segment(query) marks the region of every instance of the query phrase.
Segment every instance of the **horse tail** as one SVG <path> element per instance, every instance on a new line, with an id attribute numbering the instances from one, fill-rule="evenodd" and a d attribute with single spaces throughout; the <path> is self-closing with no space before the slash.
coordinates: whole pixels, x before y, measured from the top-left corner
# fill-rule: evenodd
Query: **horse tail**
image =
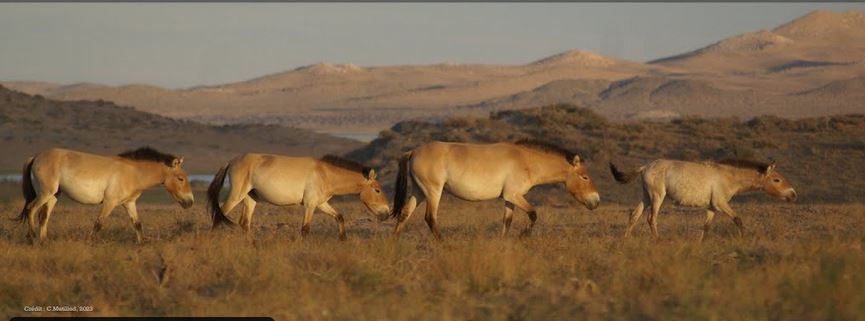
<path id="1" fill-rule="evenodd" d="M 643 166 L 635 170 L 631 171 L 620 171 L 614 163 L 610 162 L 609 165 L 612 174 L 615 180 L 620 183 L 623 184 L 629 183 L 631 181 L 641 173 L 642 173 L 646 166 Z"/>
<path id="2" fill-rule="evenodd" d="M 226 174 L 230 167 L 231 163 L 227 163 L 217 172 L 207 190 L 208 205 L 208 209 L 211 215 L 213 224 L 213 228 L 216 228 L 223 224 L 229 225 L 230 226 L 236 224 L 228 218 L 222 210 L 219 204 L 219 198 L 226 175 Z"/>
<path id="3" fill-rule="evenodd" d="M 37 196 L 37 194 L 32 182 L 31 174 L 32 170 L 32 165 L 35 157 L 29 157 L 25 162 L 22 172 L 22 194 L 25 201 L 23 208 L 18 216 L 15 220 L 23 222 L 27 217 L 31 203 L 34 201 Z"/>
<path id="4" fill-rule="evenodd" d="M 412 152 L 407 152 L 400 158 L 399 165 L 399 169 L 395 184 L 394 201 L 391 217 L 398 219 L 401 219 L 403 207 L 405 206 L 408 196 L 411 192 L 411 185 L 409 182 L 409 175 L 410 175 L 408 166 L 412 156 Z"/>

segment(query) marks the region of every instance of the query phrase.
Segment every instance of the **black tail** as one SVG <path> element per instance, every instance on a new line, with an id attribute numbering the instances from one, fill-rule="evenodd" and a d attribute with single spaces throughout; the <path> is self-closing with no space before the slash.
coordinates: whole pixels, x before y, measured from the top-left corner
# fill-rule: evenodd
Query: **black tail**
<path id="1" fill-rule="evenodd" d="M 23 208 L 20 213 L 16 220 L 23 222 L 27 218 L 27 214 L 30 206 L 33 201 L 37 195 L 32 183 L 31 174 L 34 157 L 30 157 L 25 163 L 23 167 L 22 176 L 22 194 L 25 201 Z"/>
<path id="2" fill-rule="evenodd" d="M 408 167 L 412 154 L 410 151 L 401 157 L 399 164 L 399 171 L 396 179 L 393 205 L 392 210 L 391 217 L 401 220 L 402 210 L 405 205 L 408 196 L 411 192 L 411 185 L 409 181 L 409 175 L 410 175 Z"/>
<path id="3" fill-rule="evenodd" d="M 627 183 L 631 181 L 640 174 L 643 168 L 638 169 L 633 171 L 625 172 L 620 171 L 611 161 L 609 165 L 611 172 L 613 176 L 616 181 L 623 184 Z"/>
<path id="4" fill-rule="evenodd" d="M 225 165 L 217 172 L 207 190 L 208 205 L 208 209 L 211 215 L 213 223 L 213 228 L 216 228 L 223 224 L 231 226 L 236 224 L 228 218 L 222 210 L 219 204 L 219 197 L 227 172 L 230 167 L 231 163 Z"/>

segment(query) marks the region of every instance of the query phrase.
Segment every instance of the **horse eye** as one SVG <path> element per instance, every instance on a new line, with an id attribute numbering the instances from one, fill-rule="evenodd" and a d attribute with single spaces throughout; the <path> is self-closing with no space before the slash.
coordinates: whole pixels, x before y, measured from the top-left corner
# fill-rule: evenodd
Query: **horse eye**
<path id="1" fill-rule="evenodd" d="M 178 177 L 178 180 L 182 182 L 184 181 L 184 178 L 180 177 Z"/>
<path id="2" fill-rule="evenodd" d="M 583 178 L 581 179 L 588 181 L 589 179 L 589 177 L 584 175 L 580 177 Z"/>
<path id="3" fill-rule="evenodd" d="M 776 178 L 772 180 L 774 181 L 772 182 L 776 183 L 780 183 L 781 181 L 780 179 Z"/>
<path id="4" fill-rule="evenodd" d="M 380 193 L 381 192 L 380 189 L 375 189 L 376 194 L 377 193 Z"/>

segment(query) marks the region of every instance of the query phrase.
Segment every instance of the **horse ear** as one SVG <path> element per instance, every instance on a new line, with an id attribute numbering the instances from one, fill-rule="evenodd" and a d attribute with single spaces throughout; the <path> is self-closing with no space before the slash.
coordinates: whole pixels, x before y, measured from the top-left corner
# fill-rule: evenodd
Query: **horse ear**
<path id="1" fill-rule="evenodd" d="M 768 174 L 775 170 L 776 165 L 774 161 L 767 166 L 765 171 L 764 174 Z"/>
<path id="2" fill-rule="evenodd" d="M 180 167 L 182 164 L 184 160 L 184 157 L 178 157 L 180 158 L 175 158 L 172 162 L 172 167 Z"/>
<path id="3" fill-rule="evenodd" d="M 579 155 L 574 155 L 573 159 L 571 160 L 571 164 L 575 166 L 581 164 L 582 162 L 582 160 Z"/>
<path id="4" fill-rule="evenodd" d="M 367 179 L 372 180 L 376 179 L 376 175 L 377 176 L 374 169 L 370 169 L 367 173 Z"/>

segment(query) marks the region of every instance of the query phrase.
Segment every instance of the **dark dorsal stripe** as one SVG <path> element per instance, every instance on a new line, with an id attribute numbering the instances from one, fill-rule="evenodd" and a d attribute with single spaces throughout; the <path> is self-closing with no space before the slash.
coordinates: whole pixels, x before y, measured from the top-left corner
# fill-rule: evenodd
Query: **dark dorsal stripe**
<path id="1" fill-rule="evenodd" d="M 572 162 L 576 153 L 558 145 L 553 144 L 548 142 L 534 139 L 522 139 L 514 143 L 517 145 L 524 146 L 546 152 L 560 155 L 566 159 L 569 163 Z"/>
<path id="2" fill-rule="evenodd" d="M 355 161 L 344 158 L 344 157 L 329 154 L 324 156 L 320 160 L 328 164 L 345 169 L 356 172 L 361 173 L 364 177 L 368 177 L 372 169 L 361 164 Z"/>
<path id="3" fill-rule="evenodd" d="M 161 162 L 168 166 L 172 166 L 172 164 L 177 157 L 173 155 L 160 152 L 148 146 L 146 146 L 133 150 L 127 151 L 117 155 L 117 156 L 133 160 L 146 161 Z"/>
<path id="4" fill-rule="evenodd" d="M 716 162 L 720 164 L 731 166 L 744 169 L 750 169 L 755 170 L 761 173 L 765 173 L 769 168 L 770 164 L 747 159 L 743 159 L 727 158 Z"/>

